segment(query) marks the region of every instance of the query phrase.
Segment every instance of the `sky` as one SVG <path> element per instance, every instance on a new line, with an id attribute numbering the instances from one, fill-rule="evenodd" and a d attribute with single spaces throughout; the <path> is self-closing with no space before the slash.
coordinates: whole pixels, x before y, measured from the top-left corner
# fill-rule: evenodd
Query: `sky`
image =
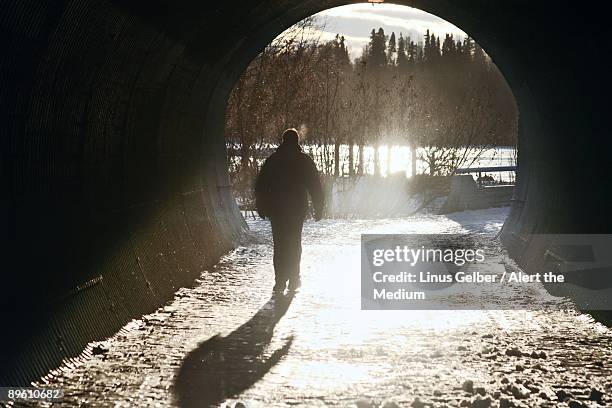
<path id="1" fill-rule="evenodd" d="M 317 14 L 319 24 L 324 24 L 323 29 L 319 30 L 322 40 L 333 39 L 337 33 L 343 35 L 350 49 L 351 57 L 355 58 L 360 56 L 364 45 L 369 41 L 369 34 L 373 28 L 377 29 L 382 26 L 387 36 L 394 32 L 398 38 L 400 31 L 405 36 L 410 36 L 415 42 L 422 41 L 427 29 L 443 38 L 446 33 L 453 34 L 456 39 L 463 39 L 466 35 L 462 30 L 448 22 L 436 16 L 415 8 L 391 4 L 374 4 L 362 3 L 332 8 Z"/>

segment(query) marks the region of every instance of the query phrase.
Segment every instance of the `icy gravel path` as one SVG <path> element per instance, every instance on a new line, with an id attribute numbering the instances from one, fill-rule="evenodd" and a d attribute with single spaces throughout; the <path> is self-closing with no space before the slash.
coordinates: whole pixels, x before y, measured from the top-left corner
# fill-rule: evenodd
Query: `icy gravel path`
<path id="1" fill-rule="evenodd" d="M 423 215 L 397 220 L 329 220 L 305 223 L 302 269 L 303 287 L 293 299 L 269 300 L 273 281 L 269 224 L 264 221 L 248 221 L 258 242 L 239 248 L 224 258 L 213 270 L 205 272 L 193 288 L 181 289 L 171 303 L 152 314 L 130 323 L 92 355 L 93 343 L 82 356 L 47 376 L 46 382 L 66 389 L 66 406 L 202 406 L 214 405 L 259 407 L 280 406 L 450 406 L 527 406 L 600 406 L 612 400 L 612 331 L 576 311 L 360 311 L 359 284 L 359 243 L 360 233 L 468 233 L 486 240 L 489 251 L 497 252 L 502 263 L 505 255 L 495 238 L 508 211 L 504 208 L 457 213 L 449 216 Z"/>

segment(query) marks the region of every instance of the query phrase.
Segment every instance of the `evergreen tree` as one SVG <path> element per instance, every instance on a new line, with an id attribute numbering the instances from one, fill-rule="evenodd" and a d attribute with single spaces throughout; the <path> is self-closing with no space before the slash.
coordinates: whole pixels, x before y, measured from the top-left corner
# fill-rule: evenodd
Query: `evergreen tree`
<path id="1" fill-rule="evenodd" d="M 463 52 L 463 45 L 461 41 L 459 40 L 457 40 L 456 45 L 456 53 L 458 58 L 462 58 Z"/>
<path id="2" fill-rule="evenodd" d="M 339 66 L 343 68 L 350 67 L 351 64 L 348 49 L 345 43 L 345 37 L 336 35 L 336 43 L 337 45 L 335 51 L 335 57 L 337 62 Z"/>
<path id="3" fill-rule="evenodd" d="M 472 56 L 474 49 L 474 42 L 472 38 L 468 36 L 464 40 L 463 47 L 463 51 L 464 61 L 472 62 Z"/>
<path id="4" fill-rule="evenodd" d="M 397 50 L 397 65 L 400 72 L 407 72 L 409 65 L 409 59 L 408 55 L 409 51 L 407 51 L 407 42 L 404 38 L 402 34 L 400 33 Z"/>
<path id="5" fill-rule="evenodd" d="M 380 73 L 384 68 L 387 64 L 388 59 L 386 52 L 386 40 L 383 28 L 379 28 L 378 32 L 372 29 L 370 37 L 369 50 L 367 57 L 367 61 L 370 67 L 371 72 L 376 73 Z"/>
<path id="6" fill-rule="evenodd" d="M 437 64 L 440 57 L 440 42 L 439 38 L 440 37 L 436 38 L 435 34 L 431 33 L 427 29 L 425 36 L 425 43 L 423 52 L 425 62 L 430 66 Z"/>
<path id="7" fill-rule="evenodd" d="M 445 39 L 442 45 L 442 56 L 447 58 L 447 61 L 452 61 L 456 54 L 456 45 L 452 35 L 450 34 L 446 34 Z"/>
<path id="8" fill-rule="evenodd" d="M 416 46 L 415 49 L 415 62 L 420 63 L 424 62 L 425 58 L 425 54 L 424 50 L 425 48 L 423 44 L 419 42 Z"/>
<path id="9" fill-rule="evenodd" d="M 409 38 L 407 40 L 408 48 L 407 52 L 409 63 L 414 64 L 419 60 L 418 53 L 417 44 L 414 42 Z"/>
<path id="10" fill-rule="evenodd" d="M 395 65 L 396 61 L 395 56 L 396 51 L 397 53 L 396 41 L 396 37 L 394 32 L 392 32 L 390 37 L 389 40 L 387 50 L 388 60 L 390 65 Z"/>
<path id="11" fill-rule="evenodd" d="M 430 33 L 428 28 L 426 31 L 424 45 L 423 50 L 423 54 L 424 60 L 429 61 L 431 60 L 431 38 Z"/>

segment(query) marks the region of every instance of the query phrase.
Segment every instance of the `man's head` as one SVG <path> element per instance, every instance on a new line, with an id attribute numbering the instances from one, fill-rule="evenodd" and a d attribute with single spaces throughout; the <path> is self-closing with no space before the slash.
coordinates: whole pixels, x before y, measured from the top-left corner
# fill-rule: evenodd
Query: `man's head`
<path id="1" fill-rule="evenodd" d="M 298 145 L 299 137 L 297 130 L 293 128 L 292 128 L 285 130 L 282 135 L 282 144 L 285 145 L 293 145 L 297 146 Z"/>

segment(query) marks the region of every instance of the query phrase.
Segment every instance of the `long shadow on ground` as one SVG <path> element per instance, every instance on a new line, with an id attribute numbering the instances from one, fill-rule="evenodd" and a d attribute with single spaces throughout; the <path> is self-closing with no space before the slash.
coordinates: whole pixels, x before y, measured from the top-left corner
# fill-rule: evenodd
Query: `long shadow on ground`
<path id="1" fill-rule="evenodd" d="M 264 354 L 270 343 L 276 325 L 288 309 L 293 299 L 293 295 L 274 296 L 248 321 L 225 337 L 217 335 L 203 342 L 186 356 L 178 372 L 174 386 L 175 397 L 180 408 L 216 406 L 226 399 L 236 396 L 253 385 L 261 378 L 288 353 L 293 340 L 292 336 L 287 339 L 282 347 L 274 351 L 266 358 Z"/>

